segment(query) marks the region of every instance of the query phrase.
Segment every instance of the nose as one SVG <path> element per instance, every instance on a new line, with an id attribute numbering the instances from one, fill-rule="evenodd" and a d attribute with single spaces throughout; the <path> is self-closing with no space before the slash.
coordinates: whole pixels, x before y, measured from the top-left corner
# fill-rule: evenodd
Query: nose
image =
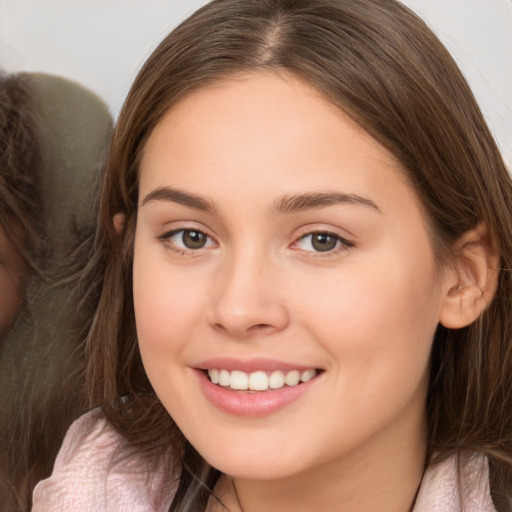
<path id="1" fill-rule="evenodd" d="M 210 307 L 209 320 L 213 327 L 237 339 L 245 339 L 252 336 L 276 333 L 286 328 L 289 322 L 289 313 L 287 308 L 286 291 L 283 282 L 282 276 L 277 265 L 256 251 L 245 251 L 241 254 L 235 255 L 225 262 L 215 281 L 216 285 Z"/>

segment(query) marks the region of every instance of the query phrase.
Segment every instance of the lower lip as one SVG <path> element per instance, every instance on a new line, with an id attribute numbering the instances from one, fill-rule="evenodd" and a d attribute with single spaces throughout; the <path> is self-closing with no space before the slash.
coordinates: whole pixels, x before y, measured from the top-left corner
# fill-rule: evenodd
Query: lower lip
<path id="1" fill-rule="evenodd" d="M 256 392 L 240 391 L 232 390 L 213 384 L 204 372 L 200 370 L 195 370 L 198 377 L 202 391 L 209 401 L 218 408 L 223 411 L 236 416 L 257 417 L 266 416 L 278 411 L 298 400 L 314 385 L 318 377 L 316 377 L 305 383 L 290 387 L 284 387 L 280 389 Z"/>

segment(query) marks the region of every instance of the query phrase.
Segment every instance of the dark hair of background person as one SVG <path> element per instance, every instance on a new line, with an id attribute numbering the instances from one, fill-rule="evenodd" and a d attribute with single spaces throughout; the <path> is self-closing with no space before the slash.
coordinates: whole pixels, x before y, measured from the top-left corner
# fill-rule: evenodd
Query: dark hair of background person
<path id="1" fill-rule="evenodd" d="M 40 195 L 40 184 L 44 171 L 44 161 L 38 128 L 34 118 L 33 107 L 28 77 L 21 75 L 9 75 L 1 73 L 0 78 L 0 227 L 9 243 L 20 256 L 24 263 L 23 274 L 16 295 L 3 300 L 19 301 L 19 310 L 23 308 L 26 302 L 26 287 L 32 276 L 40 274 L 38 253 L 42 248 L 40 221 L 41 200 Z M 24 449 L 21 445 L 21 436 L 12 436 L 9 443 L 14 445 L 18 453 L 17 461 L 7 461 L 9 448 L 1 442 L 2 450 L 0 457 L 0 501 L 3 510 L 21 505 L 10 501 L 16 501 L 14 487 L 19 486 L 11 477 L 11 472 L 19 460 L 23 459 Z M 7 423 L 3 420 L 0 425 L 1 439 L 7 437 Z M 15 318 L 10 318 L 0 339 L 1 346 L 8 328 Z M 8 411 L 14 416 L 18 412 Z M 7 273 L 14 270 L 7 268 Z M 8 293 L 5 289 L 1 293 Z"/>
<path id="2" fill-rule="evenodd" d="M 40 200 L 39 191 L 44 162 L 36 124 L 34 120 L 27 77 L 22 75 L 8 75 L 0 73 L 0 227 L 25 262 L 28 271 L 38 272 L 38 264 L 35 256 L 41 245 L 39 225 Z"/>
<path id="3" fill-rule="evenodd" d="M 84 265 L 94 230 L 94 221 L 91 217 L 91 193 L 111 132 L 111 118 L 102 102 L 82 87 L 59 77 L 27 73 L 11 75 L 0 73 L 0 225 L 25 261 L 25 273 L 20 310 L 0 342 L 0 512 L 28 512 L 31 508 L 32 491 L 35 484 L 50 474 L 58 451 L 68 427 L 86 409 L 83 348 L 80 343 L 84 335 L 83 329 L 90 312 L 85 301 L 79 300 L 72 277 Z"/>
<path id="4" fill-rule="evenodd" d="M 156 462 L 164 446 L 170 446 L 166 456 L 181 461 L 180 484 L 171 511 L 203 510 L 219 474 L 187 442 L 154 393 L 143 369 L 137 344 L 132 295 L 132 258 L 138 199 L 138 165 L 148 138 L 165 113 L 184 97 L 209 84 L 246 72 L 286 72 L 306 81 L 348 115 L 395 156 L 423 205 L 434 250 L 441 266 L 449 263 L 453 243 L 465 232 L 484 222 L 490 230 L 490 241 L 501 256 L 497 295 L 479 320 L 465 328 L 451 331 L 439 325 L 433 344 L 428 402 L 428 463 L 439 461 L 463 448 L 485 453 L 489 457 L 492 495 L 498 511 L 511 511 L 512 471 L 512 286 L 510 269 L 512 264 L 512 186 L 505 164 L 470 89 L 451 56 L 423 21 L 395 0 L 216 0 L 199 10 L 167 36 L 144 65 L 134 83 L 119 118 L 103 183 L 94 257 L 87 274 L 97 307 L 87 339 L 87 373 L 92 407 L 100 404 L 107 418 L 134 448 Z M 126 215 L 124 230 L 117 234 L 112 217 L 121 211 Z"/>

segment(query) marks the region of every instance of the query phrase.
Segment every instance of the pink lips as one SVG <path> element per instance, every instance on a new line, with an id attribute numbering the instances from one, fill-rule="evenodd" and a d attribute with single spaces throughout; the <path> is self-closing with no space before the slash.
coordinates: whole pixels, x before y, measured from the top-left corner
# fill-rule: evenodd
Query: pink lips
<path id="1" fill-rule="evenodd" d="M 253 359 L 249 361 L 245 361 L 229 358 L 216 358 L 214 359 L 209 359 L 198 364 L 196 368 L 206 369 L 217 368 L 225 369 L 229 371 L 238 370 L 248 373 L 260 370 L 266 371 L 283 370 L 287 371 L 292 370 L 304 371 L 312 367 L 298 364 L 293 364 L 286 362 L 275 361 L 266 359 Z"/>
<path id="2" fill-rule="evenodd" d="M 204 370 L 210 368 L 223 368 L 231 371 L 236 369 L 246 372 L 261 370 L 269 371 L 278 370 L 306 370 L 308 367 L 264 360 L 245 362 L 223 359 L 204 361 L 195 371 L 201 388 L 207 399 L 222 411 L 236 416 L 257 417 L 266 416 L 278 411 L 301 398 L 316 382 L 317 378 L 299 385 L 261 392 L 239 391 L 223 388 L 211 382 Z"/>

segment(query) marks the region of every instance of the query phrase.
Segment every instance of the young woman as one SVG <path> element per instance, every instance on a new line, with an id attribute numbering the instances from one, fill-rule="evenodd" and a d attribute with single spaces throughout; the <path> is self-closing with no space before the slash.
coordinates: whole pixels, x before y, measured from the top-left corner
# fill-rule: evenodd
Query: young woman
<path id="1" fill-rule="evenodd" d="M 165 39 L 140 71 L 119 118 L 104 179 L 94 259 L 88 269 L 97 306 L 88 335 L 88 372 L 91 406 L 101 406 L 80 419 L 69 432 L 50 478 L 36 487 L 33 510 L 310 511 L 511 511 L 512 467 L 511 313 L 512 189 L 509 175 L 470 90 L 448 53 L 421 20 L 394 0 L 217 0 L 200 9 Z"/>

